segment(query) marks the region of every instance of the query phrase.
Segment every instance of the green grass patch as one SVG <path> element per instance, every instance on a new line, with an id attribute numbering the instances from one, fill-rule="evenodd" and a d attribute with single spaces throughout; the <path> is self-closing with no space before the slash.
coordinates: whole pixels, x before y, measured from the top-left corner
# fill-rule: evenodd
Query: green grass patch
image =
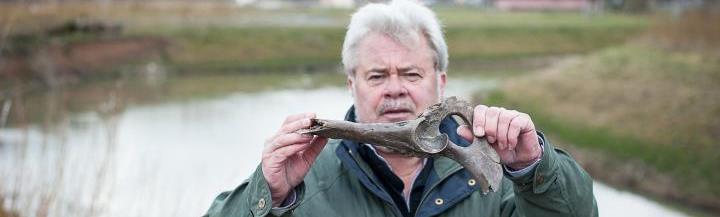
<path id="1" fill-rule="evenodd" d="M 223 28 L 209 27 L 196 29 L 182 29 L 159 33 L 162 37 L 171 38 L 174 42 L 174 48 L 169 54 L 169 60 L 178 70 L 189 71 L 195 70 L 206 71 L 280 71 L 284 70 L 293 71 L 298 68 L 309 69 L 321 68 L 326 70 L 340 64 L 340 47 L 344 33 L 342 29 L 336 28 L 281 28 L 263 27 L 241 28 Z"/>
<path id="2" fill-rule="evenodd" d="M 184 29 L 161 33 L 162 36 L 173 39 L 177 48 L 170 53 L 170 60 L 178 69 L 195 70 L 236 70 L 257 69 L 275 71 L 302 68 L 319 68 L 326 69 L 340 64 L 340 53 L 344 32 L 343 28 L 287 28 L 254 27 L 250 28 L 216 28 Z M 446 32 L 446 40 L 448 41 L 451 61 L 467 64 L 484 62 L 505 61 L 525 58 L 582 53 L 622 43 L 629 37 L 640 32 L 642 28 L 622 26 L 614 28 L 572 27 L 540 28 L 536 27 L 522 28 L 509 26 L 484 28 L 468 27 L 447 27 Z"/>
<path id="3" fill-rule="evenodd" d="M 321 71 L 339 65 L 342 42 L 352 10 L 309 8 L 268 10 L 237 7 L 233 4 L 219 3 L 116 3 L 112 4 L 72 3 L 35 8 L 20 4 L 9 4 L 0 11 L 13 16 L 0 17 L 0 25 L 12 25 L 14 32 L 40 32 L 44 29 L 77 18 L 123 24 L 125 36 L 161 36 L 173 42 L 168 54 L 168 61 L 177 69 L 188 71 L 278 71 L 300 69 L 317 69 Z M 628 38 L 643 30 L 647 25 L 648 17 L 620 15 L 609 13 L 591 16 L 580 13 L 562 12 L 547 13 L 537 12 L 526 12 L 512 13 L 468 8 L 436 7 L 437 17 L 444 23 L 451 61 L 468 65 L 476 62 L 503 61 L 521 58 L 578 53 L 582 53 L 624 42 Z M 77 36 L 59 40 L 76 41 Z"/>
<path id="4" fill-rule="evenodd" d="M 497 61 L 527 57 L 533 57 L 553 55 L 583 53 L 622 43 L 628 38 L 641 32 L 642 28 L 620 26 L 613 28 L 601 28 L 580 26 L 576 27 L 552 27 L 548 28 L 538 27 L 525 27 L 507 26 L 503 27 L 473 28 L 450 27 L 445 30 L 452 61 Z"/>
<path id="5" fill-rule="evenodd" d="M 634 15 L 607 13 L 593 15 L 574 12 L 509 12 L 485 10 L 474 8 L 464 8 L 450 7 L 448 8 L 435 8 L 436 13 L 443 23 L 445 25 L 449 27 L 507 27 L 512 26 L 520 28 L 548 28 L 567 27 L 571 28 L 584 27 L 614 28 L 620 26 L 632 26 L 641 27 L 647 25 L 647 17 Z"/>
<path id="6" fill-rule="evenodd" d="M 701 52 L 668 50 L 654 47 L 644 41 L 641 40 L 621 46 L 608 48 L 583 57 L 574 58 L 559 62 L 553 66 L 541 71 L 507 79 L 496 92 L 489 95 L 485 103 L 513 108 L 531 114 L 537 126 L 551 136 L 555 136 L 571 144 L 625 159 L 638 159 L 673 178 L 677 185 L 659 187 L 682 189 L 679 194 L 699 196 L 710 201 L 717 201 L 720 190 L 720 173 L 716 172 L 720 159 L 720 147 L 717 143 L 720 122 L 716 118 L 720 113 L 720 102 L 717 97 L 720 85 L 718 57 Z"/>
<path id="7" fill-rule="evenodd" d="M 171 62 L 179 67 L 194 70 L 230 70 L 253 71 L 248 69 L 280 70 L 302 68 L 319 68 L 326 69 L 330 66 L 338 66 L 340 62 L 340 51 L 345 32 L 345 26 L 352 11 L 346 10 L 327 10 L 317 9 L 297 10 L 285 9 L 268 11 L 253 18 L 248 15 L 254 12 L 245 10 L 243 17 L 249 19 L 288 19 L 298 15 L 337 22 L 333 24 L 315 26 L 314 24 L 285 26 L 269 25 L 233 25 L 234 16 L 242 15 L 230 12 L 225 25 L 221 22 L 205 26 L 191 25 L 158 25 L 146 24 L 129 29 L 130 34 L 149 35 L 159 35 L 173 40 L 176 48 L 170 52 Z M 588 16 L 577 13 L 516 13 L 498 12 L 461 8 L 437 8 L 437 14 L 444 24 L 451 60 L 465 65 L 493 61 L 505 61 L 524 58 L 583 53 L 619 44 L 643 31 L 647 25 L 647 17 L 608 14 L 596 16 Z"/>
<path id="8" fill-rule="evenodd" d="M 596 151 L 604 152 L 622 159 L 638 159 L 654 167 L 660 171 L 671 174 L 675 180 L 680 182 L 678 186 L 658 186 L 668 188 L 681 187 L 686 191 L 698 194 L 716 194 L 720 192 L 720 188 L 716 185 L 720 180 L 716 172 L 716 166 L 720 164 L 720 160 L 712 157 L 712 153 L 707 153 L 708 150 L 674 146 L 666 144 L 659 144 L 638 138 L 636 136 L 619 134 L 607 127 L 594 127 L 584 123 L 569 120 L 543 109 L 543 105 L 525 101 L 521 102 L 508 99 L 503 92 L 496 91 L 488 95 L 483 102 L 484 104 L 501 106 L 519 110 L 530 114 L 537 128 L 550 137 L 558 138 L 563 141 L 579 147 L 586 148 Z"/>

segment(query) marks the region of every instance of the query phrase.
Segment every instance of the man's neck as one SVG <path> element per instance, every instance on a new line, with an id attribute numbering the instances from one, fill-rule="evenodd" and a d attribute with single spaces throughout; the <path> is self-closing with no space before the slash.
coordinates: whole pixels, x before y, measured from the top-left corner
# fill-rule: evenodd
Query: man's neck
<path id="1" fill-rule="evenodd" d="M 411 189 L 415 178 L 420 171 L 422 170 L 423 166 L 424 159 L 416 157 L 409 157 L 405 155 L 383 151 L 379 149 L 378 154 L 386 160 L 393 172 L 402 180 L 404 184 L 403 195 L 408 198 Z"/>

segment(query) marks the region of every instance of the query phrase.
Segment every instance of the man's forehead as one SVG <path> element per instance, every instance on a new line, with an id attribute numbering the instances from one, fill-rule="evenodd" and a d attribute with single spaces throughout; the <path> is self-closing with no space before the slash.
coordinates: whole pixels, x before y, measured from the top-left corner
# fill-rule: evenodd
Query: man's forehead
<path id="1" fill-rule="evenodd" d="M 392 61 L 398 65 L 393 67 L 404 68 L 420 67 L 426 64 L 432 64 L 432 57 L 429 47 L 424 43 L 419 43 L 422 45 L 416 46 L 409 46 L 403 43 L 400 43 L 391 37 L 379 34 L 373 34 L 367 36 L 359 45 L 357 58 L 359 58 L 360 67 L 367 68 L 386 68 L 389 63 L 386 61 Z"/>
<path id="2" fill-rule="evenodd" d="M 382 50 L 405 51 L 414 51 L 428 48 L 427 43 L 419 43 L 426 39 L 423 37 L 417 38 L 420 40 L 409 40 L 399 41 L 399 39 L 390 36 L 386 34 L 378 33 L 368 33 L 368 35 L 364 37 L 358 45 L 360 50 Z"/>

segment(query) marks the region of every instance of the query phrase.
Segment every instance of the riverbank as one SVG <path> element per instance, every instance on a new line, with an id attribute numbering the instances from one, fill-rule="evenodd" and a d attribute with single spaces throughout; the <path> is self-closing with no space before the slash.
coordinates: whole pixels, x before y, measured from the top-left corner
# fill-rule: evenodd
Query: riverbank
<path id="1" fill-rule="evenodd" d="M 476 69 L 478 63 L 512 60 L 526 58 L 583 53 L 617 44 L 643 31 L 646 18 L 611 14 L 595 17 L 572 13 L 545 14 L 541 13 L 504 13 L 496 12 L 486 13 L 465 9 L 446 9 L 438 11 L 438 16 L 445 21 L 447 40 L 454 67 L 466 66 Z M 345 29 L 343 25 L 315 26 L 308 24 L 300 27 L 294 26 L 214 26 L 179 28 L 165 27 L 149 29 L 137 29 L 134 34 L 154 35 L 174 39 L 176 52 L 170 52 L 168 61 L 172 68 L 187 73 L 202 71 L 256 72 L 277 71 L 287 72 L 330 71 L 339 71 L 340 51 Z M 347 20 L 347 15 L 352 12 L 348 11 L 346 15 L 308 14 L 322 20 Z M 295 16 L 288 14 L 274 12 L 278 20 L 290 19 Z"/>
<path id="2" fill-rule="evenodd" d="M 168 5 L 161 3 L 119 3 L 110 5 L 86 3 L 48 4 L 6 4 L 0 8 L 0 25 L 9 32 L 1 58 L 20 61 L 5 61 L 0 66 L 0 102 L 11 102 L 10 122 L 34 122 L 44 119 L 37 114 L 47 113 L 49 108 L 44 104 L 71 104 L 76 106 L 67 108 L 68 112 L 94 111 L 106 104 L 124 103 L 129 104 L 156 101 L 161 98 L 167 101 L 192 97 L 210 97 L 239 91 L 256 90 L 275 84 L 277 80 L 292 80 L 287 85 L 308 85 L 308 81 L 335 79 L 341 74 L 339 52 L 350 10 L 324 9 L 282 9 L 272 10 L 236 7 L 220 3 L 185 3 Z M 546 13 L 530 12 L 514 13 L 458 8 L 438 8 L 438 15 L 445 25 L 451 60 L 450 73 L 455 75 L 490 74 L 507 76 L 520 74 L 547 64 L 566 55 L 586 53 L 620 43 L 642 32 L 647 26 L 647 17 L 615 14 L 591 15 L 576 13 Z M 58 27 L 74 26 L 75 31 L 57 34 Z M 246 78 L 257 75 L 267 78 L 267 82 L 246 82 L 256 80 Z M 14 67 L 10 63 L 23 61 L 27 67 Z M 107 31 L 87 31 L 81 29 L 98 29 Z M 24 110 L 24 114 L 17 114 L 17 108 Z M 55 32 L 51 38 L 44 32 Z"/>
<path id="3" fill-rule="evenodd" d="M 244 128 L 247 124 L 236 125 L 237 121 L 250 120 L 259 124 L 276 122 L 268 119 L 289 111 L 285 107 L 307 104 L 307 94 L 315 94 L 307 107 L 293 107 L 291 111 L 328 109 L 340 112 L 345 110 L 348 102 L 330 101 L 341 104 L 335 108 L 327 108 L 328 99 L 347 99 L 343 91 L 300 91 L 328 84 L 341 85 L 344 80 L 339 72 L 339 52 L 343 30 L 351 11 L 327 9 L 285 9 L 271 10 L 240 8 L 218 3 L 188 3 L 168 5 L 164 3 L 118 3 L 108 4 L 72 3 L 0 7 L 0 23 L 3 30 L 32 31 L 79 17 L 121 23 L 125 29 L 117 37 L 162 39 L 164 45 L 159 58 L 144 58 L 130 66 L 108 65 L 109 76 L 85 75 L 84 79 L 52 89 L 39 88 L 16 95 L 0 95 L 0 102 L 10 106 L 10 127 L 21 127 L 40 122 L 40 131 L 58 132 L 65 139 L 47 146 L 55 153 L 79 153 L 70 156 L 97 156 L 107 152 L 112 160 L 115 141 L 101 131 L 123 138 L 119 146 L 137 151 L 114 163 L 138 167 L 118 167 L 132 176 L 117 176 L 127 180 L 149 180 L 131 188 L 140 190 L 149 201 L 135 204 L 137 195 L 118 190 L 109 201 L 125 201 L 121 213 L 134 213 L 190 213 L 206 209 L 204 202 L 212 200 L 220 188 L 231 188 L 244 177 L 224 185 L 216 183 L 224 178 L 214 178 L 204 181 L 197 177 L 212 177 L 206 174 L 246 174 L 244 169 L 238 173 L 237 164 L 251 172 L 257 161 L 250 155 L 239 158 L 235 153 L 259 153 L 256 146 L 238 146 L 235 141 L 247 141 L 242 144 L 262 144 L 258 135 L 266 135 L 275 126 Z M 510 13 L 470 9 L 438 8 L 438 15 L 445 23 L 451 54 L 451 76 L 481 75 L 522 76 L 535 69 L 548 66 L 567 55 L 583 55 L 613 47 L 644 31 L 648 17 L 611 14 L 591 15 L 576 13 Z M 603 177 L 598 170 L 621 177 L 619 183 L 630 182 L 638 186 L 650 186 L 646 180 L 655 178 L 647 172 L 641 172 L 644 166 L 630 167 L 619 174 L 606 168 L 620 168 L 616 164 L 584 165 L 597 177 Z M 40 164 L 50 166 L 46 171 L 56 171 L 56 167 L 69 169 L 67 177 L 83 177 L 107 172 L 100 168 L 88 169 L 71 166 Z M 101 179 L 84 186 L 85 191 L 60 191 L 77 193 L 94 192 L 104 188 L 121 189 L 117 180 L 106 182 Z M 198 195 L 191 204 L 159 199 L 156 192 L 181 192 L 179 198 L 183 195 Z M 52 43 L 69 44 L 98 38 L 69 36 L 67 41 L 62 38 Z M 222 160 L 233 167 L 212 171 L 220 168 L 196 166 Z M 82 158 L 78 162 L 90 166 L 104 165 L 96 158 Z M 47 152 L 37 151 L 35 159 L 49 163 Z M 110 141 L 84 146 L 88 140 L 107 137 Z M 35 132 L 35 141 L 45 141 L 54 137 Z M 168 188 L 167 182 L 181 186 L 203 186 L 203 188 Z M 573 134 L 554 133 L 551 128 L 544 128 L 552 138 Z M 616 160 L 599 161 L 589 157 L 584 162 L 606 162 L 629 165 Z M 602 130 L 581 128 L 585 134 L 606 133 Z M 27 185 L 47 186 L 36 179 L 30 179 Z M 38 173 L 41 178 L 53 179 L 52 174 Z M 581 142 L 566 142 L 560 139 L 560 144 L 587 144 Z M 173 153 L 156 154 L 157 150 L 171 150 Z M 247 92 L 272 92 L 255 96 Z M 493 95 L 497 101 L 511 99 Z M 630 181 L 623 180 L 630 175 L 638 175 Z M 73 189 L 78 185 L 53 187 Z M 22 145 L 33 146 L 41 142 L 29 142 Z M 156 106 L 136 106 L 145 102 Z M 31 197 L 35 194 L 25 193 L 19 196 Z M 70 195 L 70 203 L 76 203 L 75 197 Z M 102 60 L 92 64 L 105 65 Z M 248 116 L 247 111 L 259 111 Z"/>
<path id="4" fill-rule="evenodd" d="M 0 65 L 0 78 L 15 77 L 30 78 L 43 86 L 53 86 L 53 79 L 60 76 L 49 76 L 64 71 L 79 71 L 77 80 L 84 81 L 116 79 L 128 73 L 124 64 L 146 64 L 149 60 L 163 65 L 170 76 L 200 76 L 208 74 L 307 73 L 340 72 L 340 51 L 346 24 L 352 11 L 336 9 L 265 9 L 237 7 L 230 3 L 126 3 L 107 4 L 80 3 L 46 4 L 20 4 L 4 3 L 0 11 L 0 25 L 5 32 L 3 58 L 12 53 L 39 53 L 33 50 L 43 50 L 46 44 L 68 52 L 51 55 L 38 55 L 43 58 L 17 58 L 28 59 L 27 67 L 8 70 L 8 64 Z M 438 16 L 444 23 L 452 64 L 451 71 L 476 71 L 486 65 L 502 61 L 512 66 L 516 60 L 590 52 L 620 43 L 644 30 L 649 17 L 614 14 L 590 15 L 566 12 L 549 13 L 529 12 L 513 13 L 462 8 L 437 8 Z M 85 23 L 105 23 L 112 27 L 112 38 L 149 39 L 157 42 L 130 52 L 117 52 L 105 55 L 110 49 L 84 49 L 75 53 L 76 48 L 88 47 L 88 43 L 116 47 L 114 43 L 108 43 L 106 34 L 72 33 L 62 37 L 13 37 L 18 34 L 31 36 L 75 22 L 78 18 Z M 116 59 L 129 59 L 134 60 L 112 65 Z M 3 87 L 18 87 L 16 83 L 3 83 Z M 48 62 L 60 67 L 46 67 Z M 29 79 L 19 79 L 24 83 Z M 93 61 L 80 61 L 89 58 Z M 8 82 L 14 79 L 1 79 Z M 146 52 L 153 55 L 143 56 Z"/>
<path id="5" fill-rule="evenodd" d="M 720 213 L 720 176 L 715 169 L 720 163 L 720 147 L 716 142 L 720 133 L 720 103 L 716 94 L 720 91 L 720 56 L 711 47 L 715 46 L 716 38 L 695 36 L 696 32 L 686 30 L 677 34 L 678 23 L 688 23 L 683 18 L 676 22 L 654 28 L 650 35 L 623 45 L 602 50 L 589 55 L 566 59 L 547 69 L 509 80 L 502 84 L 496 92 L 483 96 L 477 96 L 485 103 L 521 110 L 530 113 L 539 128 L 552 138 L 561 141 L 562 145 L 578 151 L 579 159 L 594 177 L 617 187 L 630 189 L 656 198 L 705 210 L 716 214 Z M 700 17 L 697 23 L 703 31 L 717 31 L 716 27 L 702 25 L 702 20 L 712 20 L 707 17 Z M 704 38 L 712 42 L 699 46 L 703 41 L 696 38 Z M 659 27 L 663 28 L 673 34 L 663 34 Z M 720 35 L 714 32 L 706 35 Z"/>
<path id="6" fill-rule="evenodd" d="M 110 216 L 121 216 L 151 214 L 155 216 L 176 216 L 180 213 L 203 213 L 219 192 L 236 187 L 257 167 L 265 135 L 271 135 L 286 115 L 310 110 L 327 119 L 341 119 L 352 101 L 348 92 L 341 86 L 335 87 L 301 89 L 295 88 L 279 88 L 251 93 L 241 92 L 208 99 L 193 99 L 157 104 L 128 106 L 124 111 L 111 115 L 88 112 L 81 114 L 68 114 L 60 124 L 36 125 L 9 129 L 0 134 L 0 140 L 11 144 L 0 150 L 0 155 L 7 166 L 0 168 L 5 176 L 0 177 L 2 183 L 13 183 L 13 191 L 0 194 L 16 196 L 12 204 L 20 215 L 29 216 L 39 212 L 32 204 L 42 203 L 49 207 L 48 216 L 93 216 L 99 214 Z M 612 210 L 623 210 L 627 207 L 640 207 L 629 216 L 683 216 L 674 211 L 634 194 L 623 193 L 597 182 L 596 195 L 606 195 L 598 198 L 602 217 L 613 217 Z M 447 94 L 465 96 L 472 90 L 492 88 L 496 85 L 481 78 L 450 77 Z M 101 199 L 91 205 L 76 199 L 93 196 Z M 168 200 L 168 198 L 184 198 L 188 200 Z M 63 171 L 58 173 L 33 171 Z M 95 178 L 99 174 L 108 174 L 101 178 Z M 75 209 L 64 209 L 60 207 L 79 207 Z M 125 189 L 139 189 L 131 192 Z"/>

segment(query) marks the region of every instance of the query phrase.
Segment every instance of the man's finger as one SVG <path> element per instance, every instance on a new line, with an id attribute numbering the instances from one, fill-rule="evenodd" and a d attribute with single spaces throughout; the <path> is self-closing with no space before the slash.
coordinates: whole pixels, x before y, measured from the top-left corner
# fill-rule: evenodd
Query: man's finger
<path id="1" fill-rule="evenodd" d="M 302 118 L 286 124 L 282 126 L 279 133 L 281 134 L 292 133 L 296 131 L 301 129 L 310 127 L 312 122 L 310 118 Z"/>
<path id="2" fill-rule="evenodd" d="M 485 122 L 485 115 L 487 108 L 487 106 L 483 105 L 479 105 L 474 108 L 473 121 L 473 133 L 478 137 L 483 137 L 485 134 L 485 128 L 484 130 Z"/>
<path id="3" fill-rule="evenodd" d="M 284 134 L 277 137 L 270 146 L 269 148 L 269 152 L 273 152 L 283 147 L 295 144 L 306 143 L 307 143 L 311 141 L 313 137 L 312 135 L 308 135 L 295 133 L 291 133 L 287 134 Z"/>
<path id="4" fill-rule="evenodd" d="M 519 114 L 519 113 L 513 110 L 501 110 L 501 111 L 498 118 L 497 140 L 499 145 L 502 149 L 508 149 L 509 147 L 508 132 L 510 125 L 510 121 Z"/>
<path id="5" fill-rule="evenodd" d="M 286 118 L 283 123 L 283 125 L 290 123 L 303 118 L 315 118 L 315 114 L 313 113 L 301 113 L 297 114 L 291 115 L 287 117 Z"/>
<path id="6" fill-rule="evenodd" d="M 297 143 L 285 146 L 280 147 L 273 152 L 273 154 L 275 154 L 284 157 L 282 158 L 287 158 L 309 148 L 311 145 L 311 141 L 306 141 L 308 142 L 301 143 Z"/>
<path id="7" fill-rule="evenodd" d="M 517 146 L 519 137 L 520 136 L 520 132 L 523 126 L 527 125 L 526 124 L 527 119 L 521 117 L 523 116 L 519 115 L 512 119 L 509 125 L 510 126 L 508 130 L 507 137 L 508 135 L 508 142 L 511 150 L 515 148 Z"/>
<path id="8" fill-rule="evenodd" d="M 495 107 L 489 107 L 485 113 L 485 135 L 489 143 L 496 143 L 497 141 L 497 134 L 498 116 L 501 110 L 501 108 Z"/>

